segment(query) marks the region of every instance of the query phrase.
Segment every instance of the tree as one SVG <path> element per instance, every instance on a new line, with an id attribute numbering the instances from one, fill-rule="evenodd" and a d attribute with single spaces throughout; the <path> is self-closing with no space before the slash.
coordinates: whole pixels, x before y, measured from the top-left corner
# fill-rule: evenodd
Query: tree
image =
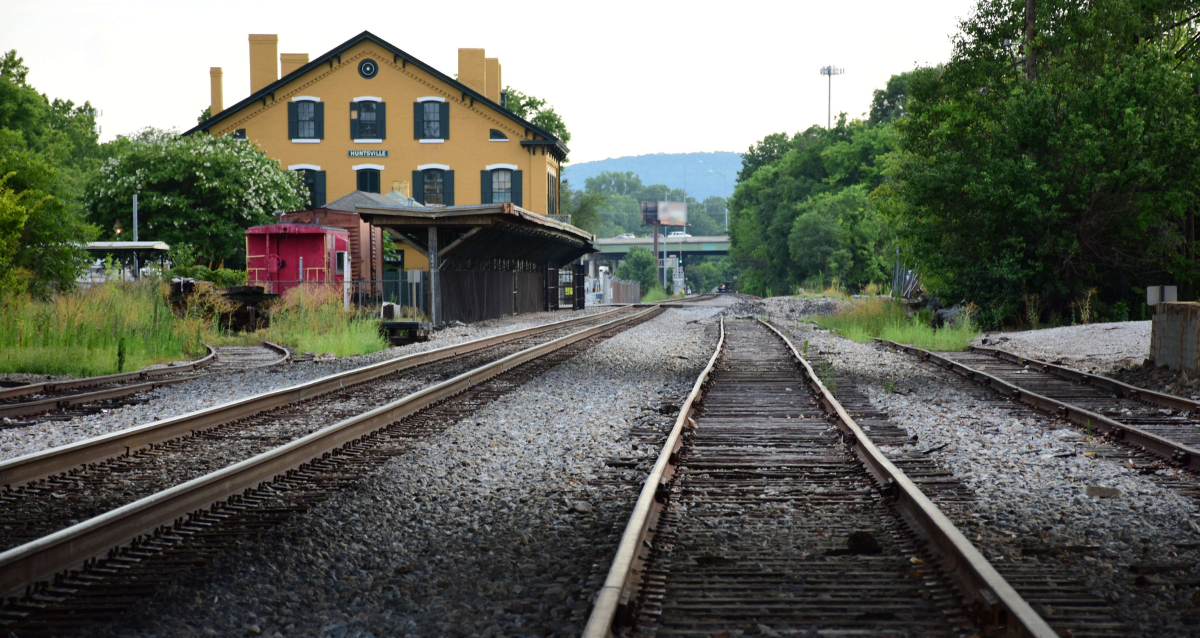
<path id="1" fill-rule="evenodd" d="M 912 71 L 891 76 L 884 89 L 874 91 L 868 124 L 875 125 L 889 123 L 905 115 L 905 108 L 909 91 L 909 85 Z"/>
<path id="2" fill-rule="evenodd" d="M 565 144 L 569 143 L 571 136 L 562 118 L 551 106 L 547 106 L 547 101 L 533 96 L 524 94 L 510 87 L 506 87 L 506 106 L 507 110 L 554 135 Z"/>
<path id="3" fill-rule="evenodd" d="M 742 155 L 742 168 L 737 175 L 737 183 L 742 183 L 749 179 L 755 171 L 763 166 L 773 163 L 782 157 L 796 146 L 786 133 L 776 133 L 767 136 L 755 144 L 750 146 L 747 152 Z"/>
<path id="4" fill-rule="evenodd" d="M 298 173 L 284 170 L 250 141 L 200 134 L 182 137 L 173 132 L 147 129 L 134 137 L 115 141 L 116 155 L 105 162 L 96 178 L 89 185 L 86 197 L 92 219 L 110 236 L 114 223 L 129 224 L 132 195 L 139 196 L 139 219 L 143 236 L 171 244 L 184 243 L 194 248 L 202 262 L 238 267 L 244 264 L 244 229 L 272 221 L 271 211 L 300 209 L 307 204 L 308 193 Z"/>
<path id="5" fill-rule="evenodd" d="M 1197 61 L 1195 12 L 1179 13 L 1173 3 L 1120 0 L 1038 0 L 1032 40 L 1026 38 L 1024 5 L 985 0 L 961 26 L 950 62 L 942 69 L 923 69 L 910 76 L 907 115 L 896 122 L 902 152 L 893 169 L 888 209 L 932 290 L 944 298 L 974 300 L 985 308 L 985 319 L 993 324 L 1013 319 L 1029 295 L 1037 295 L 1049 312 L 1065 314 L 1085 291 L 1098 287 L 1102 303 L 1136 302 L 1143 286 L 1168 281 L 1180 284 L 1186 296 L 1200 289 L 1195 233 L 1200 177 L 1200 102 L 1196 93 Z"/>
<path id="6" fill-rule="evenodd" d="M 885 281 L 888 277 L 889 257 L 886 250 L 886 225 L 863 184 L 857 184 L 841 190 L 813 196 L 797 207 L 798 213 L 788 238 L 791 257 L 797 268 L 794 278 L 802 282 L 818 277 L 823 281 L 837 276 L 841 283 L 855 289 L 860 289 L 870 283 Z"/>
<path id="7" fill-rule="evenodd" d="M 641 294 L 645 295 L 651 288 L 658 284 L 657 277 L 657 260 L 650 250 L 639 247 L 632 247 L 624 259 L 617 268 L 614 274 L 616 278 L 631 281 L 638 281 L 641 286 Z"/>
<path id="8" fill-rule="evenodd" d="M 847 122 L 844 113 L 833 128 L 813 127 L 793 138 L 794 147 L 772 162 L 756 169 L 747 181 L 739 183 L 730 204 L 731 260 L 742 271 L 738 289 L 754 294 L 786 291 L 814 273 L 798 263 L 790 246 L 797 218 L 805 213 L 808 199 L 861 184 L 866 194 L 883 184 L 887 157 L 895 148 L 895 133 L 891 125 L 870 126 L 861 121 Z M 804 227 L 814 232 L 830 230 L 819 218 L 812 218 Z M 865 232 L 876 225 L 864 223 L 837 232 Z M 872 206 L 864 213 L 875 218 L 881 214 L 877 206 Z M 853 241 L 868 244 L 871 239 L 855 237 Z"/>
<path id="9" fill-rule="evenodd" d="M 197 119 L 197 123 L 202 123 L 211 118 L 211 107 L 205 107 Z"/>
<path id="10" fill-rule="evenodd" d="M 0 222 L 5 228 L 0 233 L 7 245 L 13 231 L 19 231 L 19 238 L 10 258 L 0 265 L 0 280 L 13 291 L 26 290 L 38 297 L 46 297 L 54 290 L 67 290 L 72 288 L 78 275 L 87 264 L 88 256 L 81 246 L 95 238 L 98 231 L 84 220 L 71 187 L 72 182 L 64 176 L 64 170 L 48 161 L 56 156 L 32 151 L 22 135 L 16 131 L 0 129 L 0 175 L 4 175 L 3 193 L 10 210 L 4 216 L 12 220 L 24 216 L 23 224 Z"/>
<path id="11" fill-rule="evenodd" d="M 635 198 L 641 193 L 644 187 L 640 177 L 632 171 L 619 172 L 613 171 L 604 171 L 597 175 L 585 179 L 585 190 L 607 196 L 631 196 Z"/>
<path id="12" fill-rule="evenodd" d="M 568 182 L 564 180 L 560 187 L 560 194 L 562 205 L 562 213 L 571 217 L 571 224 L 579 228 L 598 235 L 601 225 L 600 209 L 604 206 L 606 199 L 603 195 L 585 190 L 581 191 L 571 189 Z"/>
<path id="13" fill-rule="evenodd" d="M 25 288 L 24 272 L 19 272 L 13 267 L 20 245 L 20 240 L 25 223 L 29 215 L 29 206 L 25 201 L 27 192 L 18 193 L 6 184 L 16 173 L 10 173 L 0 177 L 0 296 L 8 296 Z"/>

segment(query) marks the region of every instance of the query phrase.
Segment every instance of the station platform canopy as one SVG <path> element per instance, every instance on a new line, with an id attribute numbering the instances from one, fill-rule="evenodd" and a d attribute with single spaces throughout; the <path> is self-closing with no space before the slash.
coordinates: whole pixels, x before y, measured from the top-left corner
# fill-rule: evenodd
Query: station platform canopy
<path id="1" fill-rule="evenodd" d="M 158 241 L 97 241 L 86 244 L 85 249 L 92 252 L 99 252 L 106 253 L 128 251 L 165 251 L 169 250 L 169 245 L 164 242 Z"/>
<path id="2" fill-rule="evenodd" d="M 511 269 L 513 264 L 527 264 L 531 267 L 546 266 L 560 267 L 596 250 L 593 234 L 547 216 L 530 212 L 510 203 L 481 205 L 440 207 L 411 207 L 357 206 L 357 212 L 366 222 L 384 229 L 426 257 L 430 257 L 430 244 L 434 246 L 435 254 L 431 260 L 439 269 L 462 270 Z"/>

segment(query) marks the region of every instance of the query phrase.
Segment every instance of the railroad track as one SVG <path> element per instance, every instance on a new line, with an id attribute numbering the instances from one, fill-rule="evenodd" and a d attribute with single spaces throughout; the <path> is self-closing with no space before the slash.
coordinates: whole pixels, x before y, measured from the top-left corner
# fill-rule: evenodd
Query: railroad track
<path id="1" fill-rule="evenodd" d="M 823 629 L 841 635 L 970 635 L 978 625 L 991 635 L 1058 636 L 932 502 L 923 489 L 955 502 L 966 497 L 955 481 L 919 457 L 889 460 L 824 385 L 816 371 L 783 335 L 762 322 L 724 324 L 717 351 L 690 394 L 640 495 L 583 635 L 592 638 L 610 635 L 719 635 L 723 632 L 807 635 Z M 1106 636 L 1114 623 L 1094 611 L 1095 599 L 1054 585 L 1048 595 L 1068 610 L 1056 623 L 1080 623 Z M 887 432 L 867 403 L 855 406 L 871 417 L 870 436 L 903 437 L 898 427 Z"/>
<path id="2" fill-rule="evenodd" d="M 180 365 L 66 381 L 31 384 L 0 390 L 0 427 L 22 427 L 42 421 L 62 421 L 104 410 L 141 403 L 145 400 L 130 397 L 164 386 L 185 382 L 211 374 L 221 374 L 243 369 L 275 365 L 285 361 L 291 356 L 286 348 L 265 341 L 259 346 L 208 347 L 210 353 L 199 360 Z M 40 415 L 37 419 L 22 418 Z"/>
<path id="3" fill-rule="evenodd" d="M 1043 412 L 1066 419 L 1091 435 L 1101 436 L 1154 455 L 1166 462 L 1191 471 L 1200 471 L 1200 402 L 1138 388 L 1112 379 L 1079 371 L 997 349 L 973 348 L 969 351 L 936 353 L 894 342 L 877 340 L 887 346 L 908 353 Z"/>
<path id="4" fill-rule="evenodd" d="M 138 597 L 152 593 L 156 584 L 173 579 L 182 567 L 208 562 L 239 535 L 260 533 L 336 491 L 353 485 L 362 474 L 409 449 L 593 344 L 658 315 L 662 307 L 620 310 L 557 324 L 556 330 L 522 331 L 537 334 L 563 334 L 497 358 L 415 391 L 233 464 L 158 491 L 0 553 L 0 593 L 26 591 L 0 604 L 0 628 L 23 636 L 52 635 L 113 616 L 135 605 Z M 24 488 L 30 502 L 46 503 L 79 472 Z M 97 489 L 105 481 L 90 480 L 88 489 Z M 112 473 L 107 480 L 121 480 Z"/>

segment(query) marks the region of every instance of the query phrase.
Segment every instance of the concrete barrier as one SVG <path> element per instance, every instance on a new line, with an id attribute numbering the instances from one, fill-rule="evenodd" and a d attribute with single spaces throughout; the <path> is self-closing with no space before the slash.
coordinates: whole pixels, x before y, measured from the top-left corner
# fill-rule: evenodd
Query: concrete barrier
<path id="1" fill-rule="evenodd" d="M 1200 368 L 1198 340 L 1200 337 L 1200 303 L 1192 302 L 1165 302 L 1156 304 L 1152 322 L 1150 357 L 1156 366 L 1166 366 L 1173 370 L 1183 369 L 1193 373 Z"/>

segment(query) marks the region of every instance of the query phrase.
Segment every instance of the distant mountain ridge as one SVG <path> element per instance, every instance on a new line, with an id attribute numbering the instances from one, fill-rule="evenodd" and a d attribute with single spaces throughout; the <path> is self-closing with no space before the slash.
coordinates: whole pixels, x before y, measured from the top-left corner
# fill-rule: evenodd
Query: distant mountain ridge
<path id="1" fill-rule="evenodd" d="M 567 165 L 563 175 L 574 189 L 583 189 L 586 179 L 606 171 L 619 172 L 632 171 L 640 177 L 644 185 L 663 184 L 673 189 L 686 189 L 689 196 L 701 200 L 713 195 L 728 197 L 733 191 L 737 174 L 741 169 L 741 154 L 734 152 L 706 152 L 672 154 L 665 153 L 622 157 Z"/>

